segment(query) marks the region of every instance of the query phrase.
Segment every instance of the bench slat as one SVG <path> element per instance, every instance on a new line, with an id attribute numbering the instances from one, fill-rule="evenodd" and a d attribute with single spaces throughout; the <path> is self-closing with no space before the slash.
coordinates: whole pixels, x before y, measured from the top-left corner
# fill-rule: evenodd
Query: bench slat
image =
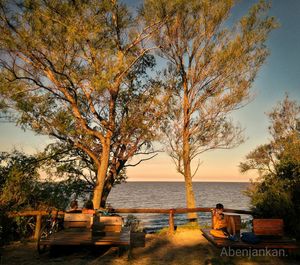
<path id="1" fill-rule="evenodd" d="M 93 214 L 74 213 L 65 213 L 64 217 L 64 221 L 89 221 L 90 223 L 91 217 L 93 217 Z"/>
<path id="2" fill-rule="evenodd" d="M 45 240 L 41 240 L 40 244 L 43 245 L 116 245 L 114 246 L 123 245 L 130 245 L 130 231 L 124 230 L 119 233 L 115 232 L 109 232 L 103 236 L 92 236 L 91 231 L 87 230 L 81 230 L 83 231 L 78 230 L 75 232 L 71 229 L 69 230 L 61 231 L 52 235 L 49 239 Z"/>
<path id="3" fill-rule="evenodd" d="M 122 217 L 118 216 L 100 216 L 99 220 L 101 224 L 102 223 L 106 225 L 121 225 L 123 224 L 123 220 Z"/>

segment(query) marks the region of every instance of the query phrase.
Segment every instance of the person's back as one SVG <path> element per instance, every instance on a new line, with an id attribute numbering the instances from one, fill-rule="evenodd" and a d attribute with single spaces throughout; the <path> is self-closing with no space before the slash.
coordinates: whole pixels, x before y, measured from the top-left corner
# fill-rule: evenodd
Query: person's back
<path id="1" fill-rule="evenodd" d="M 95 213 L 94 206 L 93 207 L 93 202 L 91 200 L 87 200 L 89 201 L 86 201 L 84 208 L 82 209 L 82 213 L 93 213 L 91 214 Z"/>
<path id="2" fill-rule="evenodd" d="M 77 200 L 72 200 L 74 201 L 71 201 L 70 205 L 70 209 L 66 212 L 70 213 L 79 213 L 83 212 L 79 209 L 78 208 L 78 204 Z"/>

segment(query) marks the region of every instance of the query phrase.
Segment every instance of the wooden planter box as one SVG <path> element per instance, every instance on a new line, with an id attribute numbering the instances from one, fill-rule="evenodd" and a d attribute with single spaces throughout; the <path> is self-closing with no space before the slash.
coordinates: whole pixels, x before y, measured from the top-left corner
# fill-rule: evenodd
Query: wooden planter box
<path id="1" fill-rule="evenodd" d="M 131 247 L 145 247 L 145 233 L 143 232 L 130 232 L 130 243 Z"/>

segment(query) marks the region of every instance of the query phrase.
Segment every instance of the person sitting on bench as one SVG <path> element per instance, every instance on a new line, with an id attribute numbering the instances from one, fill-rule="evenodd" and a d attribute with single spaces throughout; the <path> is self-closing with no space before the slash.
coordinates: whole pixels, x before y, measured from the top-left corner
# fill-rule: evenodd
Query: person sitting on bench
<path id="1" fill-rule="evenodd" d="M 79 209 L 78 208 L 78 204 L 77 200 L 73 200 L 72 202 L 71 200 L 70 206 L 70 210 L 67 211 L 67 213 L 80 213 L 83 211 Z"/>
<path id="2" fill-rule="evenodd" d="M 86 201 L 83 210 L 82 208 L 82 213 L 86 213 L 90 214 L 88 213 L 94 214 L 95 212 L 94 208 L 93 203 L 91 200 L 87 200 L 89 201 Z"/>
<path id="3" fill-rule="evenodd" d="M 224 208 L 223 204 L 219 203 L 218 202 L 215 209 L 212 209 L 213 219 L 212 218 L 213 226 L 212 224 L 213 229 L 210 232 L 213 236 L 221 238 L 227 238 L 234 241 L 237 241 L 234 219 L 232 217 L 226 216 L 223 212 Z"/>

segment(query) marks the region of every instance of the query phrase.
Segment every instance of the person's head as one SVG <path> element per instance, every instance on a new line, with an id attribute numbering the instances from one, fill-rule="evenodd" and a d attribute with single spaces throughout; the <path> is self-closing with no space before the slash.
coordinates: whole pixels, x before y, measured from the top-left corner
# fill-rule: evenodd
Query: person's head
<path id="1" fill-rule="evenodd" d="M 223 204 L 219 203 L 217 204 L 216 205 L 216 211 L 218 214 L 222 214 L 224 209 L 224 208 Z"/>
<path id="2" fill-rule="evenodd" d="M 70 207 L 72 209 L 77 209 L 78 208 L 78 204 L 77 200 L 73 200 L 72 202 L 71 200 Z"/>
<path id="3" fill-rule="evenodd" d="M 93 210 L 94 209 L 93 202 L 90 200 L 89 200 L 85 202 L 85 206 L 84 207 L 85 209 L 89 209 Z"/>

